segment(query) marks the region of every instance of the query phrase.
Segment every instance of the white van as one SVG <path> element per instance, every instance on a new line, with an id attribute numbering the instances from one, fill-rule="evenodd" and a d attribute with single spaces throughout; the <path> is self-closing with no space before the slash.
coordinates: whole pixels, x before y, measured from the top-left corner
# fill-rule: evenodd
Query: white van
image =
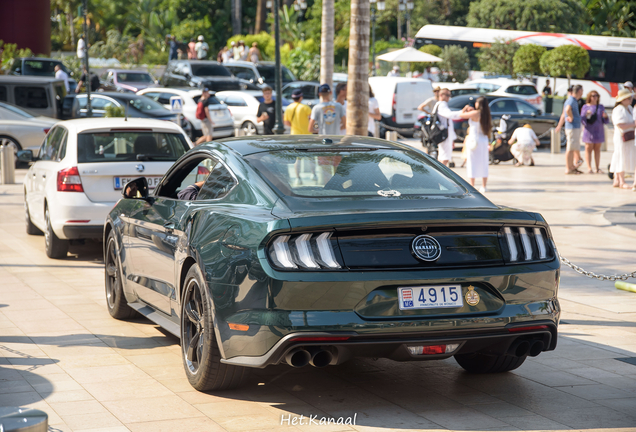
<path id="1" fill-rule="evenodd" d="M 383 117 L 382 122 L 385 125 L 397 129 L 400 134 L 407 135 L 412 135 L 414 132 L 414 124 L 418 118 L 418 112 L 417 107 L 427 99 L 433 96 L 433 89 L 431 81 L 426 79 L 394 77 L 370 77 L 369 83 L 375 96 L 379 103 L 380 111 Z M 383 138 L 387 128 L 381 127 L 381 135 Z"/>

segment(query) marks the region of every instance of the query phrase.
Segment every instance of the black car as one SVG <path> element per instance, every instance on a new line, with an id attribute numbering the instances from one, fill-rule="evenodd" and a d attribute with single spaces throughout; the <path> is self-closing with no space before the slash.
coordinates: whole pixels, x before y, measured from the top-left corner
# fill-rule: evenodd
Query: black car
<path id="1" fill-rule="evenodd" d="M 206 87 L 213 92 L 226 91 L 261 90 L 258 86 L 247 81 L 235 78 L 229 70 L 220 63 L 215 61 L 176 60 L 169 62 L 160 81 L 161 85 L 167 87 L 188 87 L 201 88 Z"/>
<path id="2" fill-rule="evenodd" d="M 556 127 L 559 121 L 559 116 L 544 113 L 521 99 L 512 97 L 492 96 L 486 96 L 479 94 L 464 95 L 451 98 L 448 103 L 449 107 L 452 111 L 460 111 L 464 106 L 469 105 L 474 106 L 475 102 L 478 98 L 483 96 L 488 100 L 492 117 L 492 124 L 496 127 L 503 115 L 508 115 L 512 121 L 517 121 L 521 127 L 525 124 L 530 124 L 542 144 L 550 145 L 550 129 Z M 463 141 L 467 132 L 468 124 L 468 120 L 454 120 L 454 125 L 458 141 Z"/>
<path id="3" fill-rule="evenodd" d="M 24 76 L 36 76 L 55 77 L 55 66 L 59 65 L 64 72 L 69 76 L 69 93 L 73 93 L 75 91 L 77 84 L 76 80 L 72 78 L 73 72 L 64 65 L 61 61 L 48 58 L 14 58 L 9 74 L 11 75 Z"/>

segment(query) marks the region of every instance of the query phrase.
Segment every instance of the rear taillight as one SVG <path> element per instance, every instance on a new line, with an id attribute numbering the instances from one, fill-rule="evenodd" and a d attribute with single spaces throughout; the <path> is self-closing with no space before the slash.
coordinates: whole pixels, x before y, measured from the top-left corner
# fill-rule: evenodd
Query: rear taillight
<path id="1" fill-rule="evenodd" d="M 511 227 L 507 226 L 502 229 L 501 234 L 502 242 L 504 246 L 504 256 L 506 261 L 511 263 L 550 260 L 554 258 L 554 249 L 545 229 L 537 227 Z"/>
<path id="2" fill-rule="evenodd" d="M 57 176 L 57 191 L 76 192 L 84 192 L 80 177 L 79 172 L 77 167 L 72 167 L 64 170 L 58 171 Z"/>
<path id="3" fill-rule="evenodd" d="M 392 109 L 395 115 L 396 109 L 396 95 L 394 92 L 392 99 Z"/>
<path id="4" fill-rule="evenodd" d="M 322 233 L 308 233 L 297 235 L 285 235 L 277 236 L 268 246 L 269 257 L 276 268 L 287 270 L 306 270 L 339 269 L 341 267 L 336 258 L 331 242 L 332 233 L 328 232 Z"/>

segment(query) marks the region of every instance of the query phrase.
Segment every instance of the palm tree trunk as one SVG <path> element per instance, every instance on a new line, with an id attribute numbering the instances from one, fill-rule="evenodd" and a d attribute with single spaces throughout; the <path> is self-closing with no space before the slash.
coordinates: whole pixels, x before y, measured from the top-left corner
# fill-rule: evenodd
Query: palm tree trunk
<path id="1" fill-rule="evenodd" d="M 328 84 L 331 88 L 333 84 L 334 60 L 334 0 L 323 0 L 322 7 L 322 19 L 321 42 L 321 58 L 320 81 L 321 84 Z"/>
<path id="2" fill-rule="evenodd" d="M 231 15 L 232 29 L 233 35 L 241 34 L 242 15 L 241 14 L 242 10 L 241 5 L 241 0 L 231 0 Z"/>
<path id="3" fill-rule="evenodd" d="M 369 107 L 368 109 L 369 89 L 368 79 L 369 73 L 369 44 L 370 22 L 370 11 L 369 0 L 351 0 L 350 34 L 347 97 L 347 135 L 367 135 Z"/>
<path id="4" fill-rule="evenodd" d="M 265 30 L 266 22 L 266 17 L 267 13 L 266 2 L 268 0 L 257 0 L 257 5 L 255 25 L 255 33 L 257 34 Z"/>

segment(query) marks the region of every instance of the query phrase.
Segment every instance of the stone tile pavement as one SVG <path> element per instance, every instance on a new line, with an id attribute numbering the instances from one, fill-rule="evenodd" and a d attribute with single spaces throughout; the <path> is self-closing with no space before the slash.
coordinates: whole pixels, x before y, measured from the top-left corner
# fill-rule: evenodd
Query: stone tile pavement
<path id="1" fill-rule="evenodd" d="M 611 283 L 582 278 L 564 267 L 559 295 L 564 311 L 557 350 L 531 359 L 512 373 L 489 376 L 472 376 L 463 372 L 453 360 L 401 364 L 385 360 L 356 360 L 344 365 L 325 369 L 276 367 L 255 371 L 243 389 L 209 395 L 192 390 L 185 378 L 177 339 L 144 319 L 125 322 L 113 320 L 106 310 L 100 244 L 75 245 L 66 260 L 49 260 L 43 252 L 43 237 L 25 235 L 21 184 L 0 187 L 0 406 L 22 405 L 41 409 L 49 413 L 50 431 L 137 432 L 300 430 L 307 431 L 471 430 L 492 431 L 527 430 L 636 431 L 636 364 L 621 360 L 636 357 L 636 294 L 616 290 Z M 560 253 L 579 265 L 603 273 L 636 271 L 635 232 L 604 217 L 605 211 L 635 202 L 636 192 L 613 189 L 606 175 L 563 176 L 563 155 L 536 154 L 537 167 L 513 168 L 509 162 L 491 168 L 488 197 L 496 203 L 541 212 L 550 222 Z M 305 423 L 309 417 L 355 417 L 355 425 L 291 424 L 302 415 Z M 612 155 L 603 152 L 604 167 Z M 18 181 L 25 171 L 18 171 Z"/>

